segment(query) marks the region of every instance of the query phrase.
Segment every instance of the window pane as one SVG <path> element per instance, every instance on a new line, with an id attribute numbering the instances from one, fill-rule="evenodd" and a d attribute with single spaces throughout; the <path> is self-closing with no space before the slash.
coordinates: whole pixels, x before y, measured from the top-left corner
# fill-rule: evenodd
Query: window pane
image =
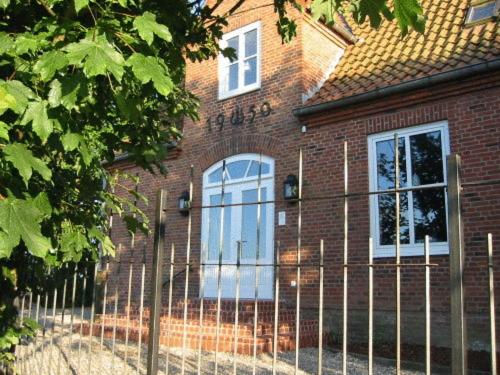
<path id="1" fill-rule="evenodd" d="M 257 31 L 256 29 L 245 33 L 245 57 L 253 56 L 253 55 L 257 54 Z"/>
<path id="2" fill-rule="evenodd" d="M 417 190 L 413 192 L 414 219 L 415 227 L 415 242 L 424 243 L 425 235 L 429 235 L 431 242 L 446 242 L 447 238 L 445 197 L 443 189 L 435 189 Z"/>
<path id="3" fill-rule="evenodd" d="M 377 185 L 379 190 L 394 189 L 395 166 L 394 161 L 394 142 L 391 138 L 391 140 L 376 142 L 377 164 Z M 399 154 L 400 180 L 400 187 L 406 186 L 407 177 L 406 170 L 406 165 L 405 142 L 404 138 L 399 138 L 398 142 Z"/>
<path id="4" fill-rule="evenodd" d="M 209 209 L 209 221 L 208 256 L 208 260 L 218 260 L 219 256 L 220 234 L 221 207 L 213 207 Z M 230 248 L 232 244 L 230 243 L 231 239 L 231 207 L 224 207 L 224 222 L 223 245 L 223 259 L 226 260 L 230 258 Z M 210 195 L 210 205 L 221 205 L 221 194 Z M 232 201 L 232 193 L 226 193 L 224 197 L 224 203 L 229 205 Z"/>
<path id="5" fill-rule="evenodd" d="M 238 63 L 235 63 L 228 66 L 228 89 L 229 91 L 237 89 L 239 84 L 238 69 Z"/>
<path id="6" fill-rule="evenodd" d="M 248 166 L 249 161 L 247 160 L 239 160 L 241 161 L 236 161 L 228 164 L 227 167 L 231 179 L 237 179 L 242 178 L 245 176 L 246 170 Z"/>
<path id="7" fill-rule="evenodd" d="M 252 161 L 251 165 L 247 174 L 247 177 L 258 176 L 259 168 L 259 162 L 257 161 Z M 270 165 L 266 163 L 262 162 L 261 171 L 261 175 L 269 174 L 270 170 Z"/>
<path id="8" fill-rule="evenodd" d="M 396 235 L 395 220 L 395 194 L 383 194 L 378 197 L 379 223 L 379 229 L 380 245 L 390 245 L 395 244 Z M 408 208 L 408 193 L 400 193 L 400 244 L 410 244 L 409 231 Z"/>
<path id="9" fill-rule="evenodd" d="M 222 169 L 221 167 L 217 169 L 214 172 L 210 173 L 208 177 L 209 183 L 214 183 L 223 181 L 222 180 Z"/>
<path id="10" fill-rule="evenodd" d="M 257 59 L 256 57 L 248 59 L 244 63 L 244 82 L 245 86 L 248 85 L 252 84 L 257 82 Z"/>
<path id="11" fill-rule="evenodd" d="M 439 131 L 432 132 L 410 136 L 411 159 L 412 171 L 412 182 L 414 186 L 443 182 L 443 170 L 442 149 L 441 132 Z"/>
<path id="12" fill-rule="evenodd" d="M 239 53 L 239 37 L 237 36 L 227 40 L 227 47 L 235 50 L 236 58 L 237 59 L 238 59 Z"/>
<path id="13" fill-rule="evenodd" d="M 214 183 L 221 182 L 222 180 L 222 167 L 220 167 L 216 169 L 216 170 L 209 174 L 208 179 L 209 183 Z M 226 176 L 225 180 L 227 181 L 229 179 L 227 174 L 226 172 Z"/>
<path id="14" fill-rule="evenodd" d="M 242 242 L 243 240 L 242 255 L 242 259 L 256 259 L 257 237 L 257 209 L 258 205 L 242 205 Z M 266 257 L 266 213 L 267 209 L 266 204 L 261 204 L 261 210 L 259 250 L 259 259 Z M 257 189 L 243 191 L 242 195 L 243 203 L 258 202 Z M 267 188 L 261 188 L 261 201 L 267 201 Z"/>

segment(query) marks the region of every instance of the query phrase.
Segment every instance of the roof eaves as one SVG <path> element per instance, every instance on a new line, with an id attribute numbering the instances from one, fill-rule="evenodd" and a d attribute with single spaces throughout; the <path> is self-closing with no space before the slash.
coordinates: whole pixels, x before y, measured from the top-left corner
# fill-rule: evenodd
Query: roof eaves
<path id="1" fill-rule="evenodd" d="M 500 70 L 500 59 L 496 59 L 455 69 L 416 79 L 376 89 L 363 93 L 325 102 L 297 108 L 293 109 L 293 114 L 297 117 L 310 115 L 330 110 L 337 109 L 396 94 L 404 93 L 410 91 L 429 87 L 441 83 L 449 82 L 451 80 L 463 79 L 475 75 Z"/>

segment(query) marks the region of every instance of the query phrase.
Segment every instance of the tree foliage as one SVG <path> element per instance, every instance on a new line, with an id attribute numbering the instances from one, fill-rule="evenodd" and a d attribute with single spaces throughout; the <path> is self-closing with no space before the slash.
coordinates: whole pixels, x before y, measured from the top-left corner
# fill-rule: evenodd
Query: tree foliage
<path id="1" fill-rule="evenodd" d="M 183 85 L 185 62 L 214 58 L 220 53 L 231 56 L 231 49 L 220 51 L 218 41 L 230 15 L 248 1 L 232 1 L 228 11 L 220 12 L 223 0 L 215 0 L 206 5 L 202 1 L 82 0 L 40 0 L 29 2 L 18 0 L 0 0 L 0 255 L 2 299 L 0 303 L 0 352 L 7 353 L 20 333 L 34 328 L 15 326 L 11 305 L 13 296 L 32 287 L 21 274 L 34 271 L 22 265 L 30 264 L 42 273 L 47 266 L 57 267 L 63 263 L 95 258 L 100 244 L 104 254 L 113 254 L 114 248 L 107 235 L 108 223 L 105 212 L 112 210 L 121 214 L 132 231 L 140 228 L 147 232 L 147 217 L 130 203 L 119 190 L 127 189 L 119 180 L 131 176 L 109 174 L 103 163 L 114 161 L 116 154 L 127 153 L 135 164 L 154 173 L 165 173 L 162 162 L 169 145 L 180 138 L 179 123 L 183 117 L 197 118 L 198 101 Z M 391 19 L 395 16 L 404 34 L 411 28 L 421 30 L 423 24 L 422 11 L 417 0 L 394 0 L 392 11 L 386 0 L 313 0 L 311 10 L 313 17 L 331 25 L 335 20 L 335 14 L 349 12 L 357 23 L 369 18 L 372 26 L 377 27 L 383 18 Z M 300 7 L 294 0 L 274 0 L 274 10 L 277 15 L 277 29 L 286 43 L 296 34 L 295 23 L 287 11 L 291 6 Z"/>

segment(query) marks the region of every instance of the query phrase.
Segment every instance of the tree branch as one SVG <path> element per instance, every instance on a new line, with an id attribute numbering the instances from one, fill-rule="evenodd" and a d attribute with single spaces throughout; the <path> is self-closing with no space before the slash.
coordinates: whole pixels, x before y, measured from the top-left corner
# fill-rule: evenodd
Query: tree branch
<path id="1" fill-rule="evenodd" d="M 45 1 L 46 0 L 37 0 L 40 5 L 53 17 L 56 17 L 57 15 L 48 5 Z"/>

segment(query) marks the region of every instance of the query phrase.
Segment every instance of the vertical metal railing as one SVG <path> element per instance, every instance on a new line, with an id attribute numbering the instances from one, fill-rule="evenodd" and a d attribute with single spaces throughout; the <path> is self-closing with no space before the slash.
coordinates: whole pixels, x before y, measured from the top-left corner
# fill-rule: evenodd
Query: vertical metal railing
<path id="1" fill-rule="evenodd" d="M 226 162 L 224 159 L 222 167 L 221 201 L 220 215 L 219 226 L 220 231 L 219 236 L 218 262 L 217 271 L 217 299 L 216 322 L 216 332 L 215 355 L 215 361 L 214 374 L 217 375 L 218 373 L 218 360 L 220 337 L 220 324 L 222 289 L 222 266 L 223 262 L 224 240 L 224 222 L 225 200 L 225 185 L 227 169 Z"/>
<path id="2" fill-rule="evenodd" d="M 493 235 L 490 233 L 488 233 L 487 240 L 488 260 L 489 302 L 490 324 L 490 341 L 491 375 L 497 375 L 496 334 L 496 326 L 495 303 L 494 273 L 493 254 Z"/>
<path id="3" fill-rule="evenodd" d="M 149 323 L 147 361 L 147 375 L 156 375 L 158 372 L 158 365 L 160 330 L 160 317 L 162 306 L 162 288 L 163 284 L 162 279 L 164 252 L 164 246 L 166 219 L 165 211 L 166 201 L 166 193 L 162 188 L 158 193 L 156 204 L 156 210 L 155 227 L 153 249 L 153 261 L 151 278 L 150 309 Z"/>
<path id="4" fill-rule="evenodd" d="M 191 243 L 192 221 L 192 213 L 189 208 L 188 215 L 187 240 L 186 249 L 185 281 L 184 289 L 183 322 L 182 347 L 182 352 L 181 375 L 184 375 L 185 371 L 186 355 L 187 325 L 188 309 L 189 281 L 190 273 L 191 251 Z M 190 202 L 194 201 L 193 200 L 193 189 L 194 167 L 195 166 L 191 165 L 190 169 L 189 198 Z M 168 367 L 165 372 L 168 374 Z"/>
<path id="5" fill-rule="evenodd" d="M 301 263 L 302 231 L 302 212 L 303 166 L 303 152 L 301 147 L 299 150 L 299 161 L 298 194 L 298 203 L 297 226 L 297 237 L 296 268 L 296 310 L 295 333 L 295 366 L 294 373 L 297 375 L 299 368 L 299 359 L 300 337 L 300 324 L 301 280 Z"/>
<path id="6" fill-rule="evenodd" d="M 348 150 L 347 141 L 344 141 L 344 187 L 343 230 L 343 300 L 342 309 L 343 313 L 342 318 L 342 374 L 347 375 L 347 356 L 348 334 L 348 234 L 349 230 L 348 225 L 348 209 L 349 205 L 348 198 L 349 189 L 348 182 Z"/>
<path id="7" fill-rule="evenodd" d="M 152 269 L 149 275 L 146 260 L 146 244 L 143 249 L 139 275 L 134 276 L 134 260 L 135 238 L 131 237 L 128 270 L 121 295 L 120 274 L 123 260 L 122 245 L 118 243 L 118 257 L 113 268 L 109 258 L 101 259 L 103 270 L 98 263 L 82 262 L 57 282 L 53 282 L 38 292 L 29 292 L 21 298 L 20 320 L 33 318 L 41 323 L 42 331 L 32 340 L 24 337 L 16 351 L 21 373 L 94 374 L 106 369 L 109 362 L 113 371 L 116 361 L 125 374 L 134 371 L 139 374 L 157 375 L 159 371 L 160 335 L 166 346 L 166 375 L 177 365 L 182 375 L 189 371 L 188 350 L 198 348 L 197 373 L 213 371 L 202 366 L 202 349 L 210 348 L 212 327 L 204 327 L 204 289 L 206 261 L 202 254 L 206 249 L 200 246 L 200 259 L 193 261 L 192 224 L 198 222 L 192 209 L 220 208 L 219 223 L 218 263 L 211 265 L 217 272 L 217 294 L 215 320 L 214 372 L 235 374 L 246 371 L 257 375 L 266 364 L 258 361 L 262 343 L 259 335 L 268 336 L 273 360 L 267 364 L 273 375 L 279 373 L 281 361 L 277 354 L 292 342 L 295 362 L 290 357 L 288 371 L 298 373 L 301 344 L 307 341 L 301 333 L 301 324 L 306 328 L 301 319 L 301 293 L 308 290 L 309 268 L 318 273 L 314 304 L 317 309 L 317 363 L 311 373 L 328 373 L 324 338 L 329 333 L 326 309 L 331 302 L 328 294 L 332 279 L 327 270 L 341 269 L 342 293 L 340 310 L 342 315 L 341 360 L 339 366 L 344 374 L 350 374 L 349 339 L 355 337 L 349 330 L 349 285 L 356 285 L 355 274 L 348 274 L 352 266 L 365 270 L 368 283 L 367 308 L 368 349 L 367 372 L 373 375 L 377 361 L 374 352 L 374 289 L 375 270 L 383 266 L 395 273 L 395 332 L 394 337 L 395 353 L 394 372 L 400 373 L 404 364 L 401 355 L 401 324 L 403 284 L 401 278 L 408 266 L 425 272 L 423 289 L 425 326 L 423 326 L 425 354 L 423 365 L 426 375 L 432 371 L 431 325 L 432 321 L 431 287 L 432 255 L 432 236 L 424 236 L 422 261 L 407 261 L 401 252 L 401 195 L 413 190 L 400 186 L 399 141 L 397 133 L 394 138 L 394 190 L 350 193 L 347 142 L 344 142 L 343 193 L 329 197 L 303 197 L 303 151 L 299 149 L 299 169 L 297 209 L 296 259 L 285 256 L 280 260 L 281 242 L 276 240 L 273 263 L 262 262 L 260 251 L 262 224 L 262 206 L 273 205 L 280 200 L 262 199 L 262 154 L 259 158 L 256 202 L 226 203 L 225 181 L 226 165 L 224 161 L 220 205 L 190 207 L 187 226 L 186 258 L 175 255 L 175 243 L 171 247 L 168 300 L 168 320 L 161 318 L 162 265 L 167 207 L 164 190 L 159 192 L 157 203 Z M 465 250 L 461 204 L 460 157 L 451 154 L 447 162 L 447 185 L 441 184 L 438 188 L 447 189 L 448 233 L 450 248 L 450 263 L 452 374 L 467 374 L 467 353 L 464 282 Z M 390 193 L 394 198 L 394 235 L 395 261 L 386 263 L 374 258 L 374 238 L 368 237 L 368 262 L 360 261 L 349 248 L 349 198 L 377 196 Z M 343 237 L 339 246 L 343 247 L 342 263 L 330 264 L 324 240 L 303 252 L 303 211 L 308 200 L 343 202 L 343 214 L 339 219 Z M 242 263 L 243 238 L 237 241 L 236 263 L 226 262 L 224 216 L 226 207 L 252 205 L 257 206 L 255 266 Z M 488 233 L 486 246 L 487 250 L 490 358 L 491 373 L 496 375 L 496 325 L 493 233 Z M 295 311 L 294 322 L 287 328 L 280 321 L 280 273 L 284 267 L 288 272 L 285 276 L 296 277 Z M 223 293 L 222 270 L 228 266 L 234 267 L 236 288 L 232 337 L 227 332 L 227 315 L 221 318 Z M 190 306 L 195 306 L 189 299 L 191 285 L 190 274 L 192 267 L 200 267 L 200 290 L 198 340 L 191 340 Z M 241 267 L 255 268 L 254 294 L 245 307 L 254 306 L 243 319 L 239 314 L 244 302 L 240 299 Z M 260 267 L 272 267 L 274 271 L 273 306 L 262 305 L 259 294 Z M 184 268 L 184 289 L 181 320 L 173 309 L 175 266 Z M 146 280 L 151 280 L 150 309 L 144 299 Z M 129 340 L 137 343 L 136 358 L 129 361 Z M 272 317 L 272 326 L 265 335 L 263 316 Z M 193 198 L 193 167 L 191 167 L 189 194 L 192 206 Z M 147 355 L 142 359 L 142 340 L 148 336 Z M 93 290 L 90 305 L 84 299 L 89 288 Z M 174 343 L 182 348 L 180 355 L 170 350 Z M 232 362 L 227 361 L 221 351 L 232 352 Z M 232 346 L 221 342 L 222 337 L 233 342 Z M 290 342 L 281 340 L 285 333 L 290 335 Z M 139 295 L 138 306 L 133 304 L 135 294 Z M 104 344 L 111 331 L 110 346 Z M 240 347 L 249 349 L 244 357 Z M 213 324 L 213 317 L 208 317 L 207 324 Z M 113 304 L 112 310 L 107 309 L 108 302 Z M 182 336 L 181 346 L 175 339 Z M 102 311 L 97 300 L 102 301 Z M 285 331 L 291 327 L 296 331 Z M 55 273 L 51 270 L 49 278 Z"/>
<path id="8" fill-rule="evenodd" d="M 465 312 L 464 277 L 464 249 L 463 224 L 461 212 L 461 202 L 460 159 L 459 155 L 449 155 L 447 161 L 448 206 L 450 261 L 451 331 L 452 355 L 452 375 L 465 375 L 467 372 L 467 346 Z"/>

